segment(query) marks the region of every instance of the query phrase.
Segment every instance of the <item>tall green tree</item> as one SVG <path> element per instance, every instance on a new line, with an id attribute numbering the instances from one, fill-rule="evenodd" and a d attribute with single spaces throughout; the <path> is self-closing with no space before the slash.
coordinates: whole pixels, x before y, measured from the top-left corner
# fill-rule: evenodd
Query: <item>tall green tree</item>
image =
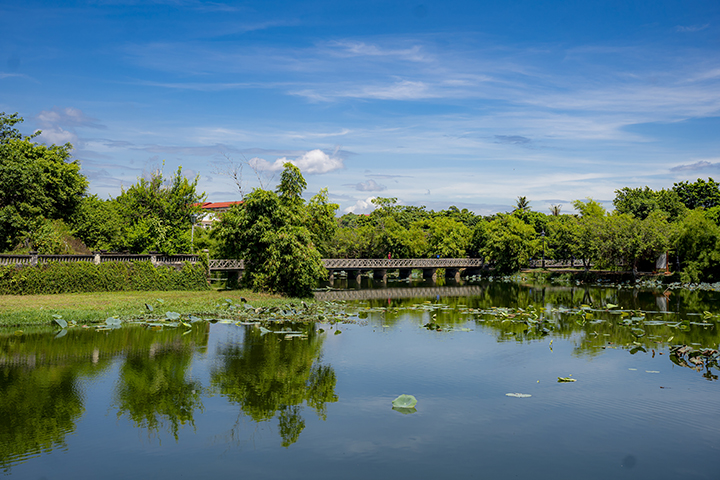
<path id="1" fill-rule="evenodd" d="M 71 159 L 72 144 L 46 146 L 32 142 L 29 137 L 24 137 L 13 127 L 23 119 L 13 115 L 0 114 L 0 252 L 13 248 L 23 238 L 32 240 L 48 220 L 60 220 L 67 223 L 72 217 L 88 186 L 87 180 L 80 172 L 80 162 Z"/>
<path id="2" fill-rule="evenodd" d="M 445 258 L 460 258 L 465 257 L 472 237 L 472 230 L 464 224 L 451 218 L 445 217 L 438 217 L 421 222 L 427 239 L 427 256 L 433 257 L 438 255 Z"/>
<path id="3" fill-rule="evenodd" d="M 720 280 L 720 227 L 714 222 L 709 219 L 700 211 L 691 211 L 678 223 L 675 241 L 677 256 L 680 261 L 681 272 L 680 277 L 683 282 L 715 281 Z"/>
<path id="4" fill-rule="evenodd" d="M 700 207 L 708 209 L 720 205 L 720 185 L 711 178 L 706 181 L 698 178 L 696 182 L 691 183 L 687 181 L 675 183 L 673 189 L 678 195 L 683 204 L 689 209 L 694 209 Z"/>
<path id="5" fill-rule="evenodd" d="M 600 203 L 596 201 L 591 198 L 587 197 L 585 201 L 579 200 L 575 200 L 572 202 L 573 208 L 579 212 L 581 216 L 586 217 L 601 217 L 606 214 L 606 210 Z"/>
<path id="6" fill-rule="evenodd" d="M 117 212 L 122 221 L 122 234 L 118 244 L 113 245 L 114 249 L 127 250 L 133 253 L 141 253 L 155 250 L 170 254 L 179 253 L 189 253 L 191 249 L 190 240 L 192 220 L 190 215 L 200 213 L 199 203 L 205 200 L 205 193 L 197 193 L 198 176 L 191 182 L 182 173 L 182 166 L 170 179 L 165 179 L 162 170 L 154 171 L 149 178 L 141 178 L 127 190 L 122 190 L 121 195 L 115 199 Z"/>
<path id="7" fill-rule="evenodd" d="M 311 217 L 301 196 L 306 184 L 299 169 L 288 161 L 283 171 L 277 193 L 257 188 L 246 197 L 244 204 L 236 206 L 224 214 L 213 232 L 221 245 L 222 252 L 229 257 L 245 259 L 244 283 L 255 290 L 281 293 L 293 296 L 309 296 L 319 280 L 328 275 L 322 263 L 322 258 L 313 241 L 313 236 L 307 224 Z"/>
<path id="8" fill-rule="evenodd" d="M 490 221 L 483 232 L 484 240 L 480 253 L 488 260 L 494 263 L 496 270 L 503 273 L 512 273 L 524 268 L 539 249 L 539 240 L 534 229 L 513 215 L 507 215 L 499 214 L 494 220 Z"/>
<path id="9" fill-rule="evenodd" d="M 330 203 L 328 197 L 328 189 L 324 188 L 310 199 L 307 206 L 307 224 L 313 239 L 313 242 L 322 257 L 327 257 L 331 250 L 330 244 L 337 230 L 338 226 L 335 215 L 340 205 L 334 203 Z"/>
<path id="10" fill-rule="evenodd" d="M 631 267 L 634 273 L 638 271 L 639 262 L 643 261 L 654 262 L 658 255 L 667 251 L 670 246 L 672 235 L 672 230 L 664 215 L 660 212 L 653 212 L 646 218 L 642 219 L 626 214 L 616 213 L 605 218 L 603 226 L 595 232 L 595 242 L 598 253 L 597 260 L 599 266 L 613 267 L 622 265 L 626 268 Z"/>
<path id="11" fill-rule="evenodd" d="M 624 214 L 628 214 L 640 219 L 644 219 L 654 211 L 659 210 L 659 205 L 655 193 L 647 185 L 644 189 L 624 187 L 615 191 L 616 196 L 613 202 L 616 212 Z"/>
<path id="12" fill-rule="evenodd" d="M 616 196 L 613 202 L 616 212 L 628 214 L 640 219 L 646 219 L 652 212 L 659 211 L 664 212 L 667 216 L 669 220 L 673 221 L 683 214 L 686 209 L 677 192 L 671 189 L 662 189 L 658 191 L 654 191 L 647 187 L 643 189 L 625 187 L 615 191 Z"/>

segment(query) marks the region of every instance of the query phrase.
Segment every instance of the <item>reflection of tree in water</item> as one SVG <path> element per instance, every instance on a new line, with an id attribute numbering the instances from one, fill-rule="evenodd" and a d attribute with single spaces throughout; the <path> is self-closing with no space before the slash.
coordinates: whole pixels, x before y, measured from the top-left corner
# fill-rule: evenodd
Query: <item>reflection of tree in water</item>
<path id="1" fill-rule="evenodd" d="M 315 410 L 320 418 L 326 419 L 326 403 L 338 401 L 335 393 L 336 377 L 334 370 L 330 366 L 318 364 L 322 350 L 322 340 L 312 326 L 290 326 L 294 328 L 310 328 L 307 339 L 295 338 L 286 340 L 283 335 L 269 333 L 262 335 L 259 329 L 247 328 L 242 344 L 229 344 L 220 348 L 221 363 L 212 373 L 212 385 L 231 401 L 239 404 L 242 411 L 256 422 L 267 421 L 277 416 L 282 445 L 286 447 L 296 442 L 305 425 L 301 406 L 303 402 Z"/>
<path id="2" fill-rule="evenodd" d="M 156 345 L 148 351 L 135 352 L 128 355 L 121 369 L 115 392 L 115 404 L 118 409 L 117 416 L 127 415 L 137 426 L 146 428 L 151 432 L 157 432 L 168 424 L 169 429 L 177 441 L 180 426 L 187 424 L 194 425 L 194 410 L 203 408 L 200 382 L 187 379 L 187 371 L 192 361 L 193 347 L 178 341 L 172 344 Z"/>
<path id="3" fill-rule="evenodd" d="M 70 366 L 16 367 L 7 367 L 0 371 L 0 450 L 0 467 L 8 472 L 13 464 L 21 463 L 31 456 L 60 447 L 65 447 L 65 436 L 75 430 L 75 423 L 84 412 L 83 400 L 77 385 L 77 365 Z"/>

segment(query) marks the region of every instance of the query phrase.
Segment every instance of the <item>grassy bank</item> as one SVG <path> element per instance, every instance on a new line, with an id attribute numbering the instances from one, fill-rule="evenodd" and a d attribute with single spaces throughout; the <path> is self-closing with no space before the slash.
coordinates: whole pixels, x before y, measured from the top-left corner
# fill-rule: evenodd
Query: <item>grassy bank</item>
<path id="1" fill-rule="evenodd" d="M 242 298 L 255 307 L 264 307 L 284 305 L 291 303 L 299 304 L 300 300 L 274 295 L 262 294 L 244 290 L 228 291 L 165 291 L 88 293 L 45 295 L 0 295 L 0 327 L 42 325 L 52 325 L 54 315 L 61 315 L 64 320 L 75 320 L 79 325 L 104 322 L 106 318 L 115 316 L 123 320 L 141 318 L 163 316 L 167 310 L 184 314 L 209 315 L 221 315 L 228 310 L 226 299 L 230 299 L 235 303 L 240 303 Z M 153 312 L 149 311 L 145 304 L 153 306 Z"/>

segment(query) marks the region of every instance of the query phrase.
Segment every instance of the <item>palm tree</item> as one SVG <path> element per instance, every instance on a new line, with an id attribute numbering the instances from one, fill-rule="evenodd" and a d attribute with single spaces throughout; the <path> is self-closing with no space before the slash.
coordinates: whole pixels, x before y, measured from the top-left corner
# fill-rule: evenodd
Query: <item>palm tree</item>
<path id="1" fill-rule="evenodd" d="M 559 216 L 561 211 L 562 205 L 560 204 L 558 205 L 552 205 L 549 210 L 550 210 L 552 216 Z"/>
<path id="2" fill-rule="evenodd" d="M 524 212 L 529 210 L 530 208 L 530 201 L 527 200 L 527 197 L 523 196 L 519 196 L 516 202 L 516 207 L 513 212 Z"/>

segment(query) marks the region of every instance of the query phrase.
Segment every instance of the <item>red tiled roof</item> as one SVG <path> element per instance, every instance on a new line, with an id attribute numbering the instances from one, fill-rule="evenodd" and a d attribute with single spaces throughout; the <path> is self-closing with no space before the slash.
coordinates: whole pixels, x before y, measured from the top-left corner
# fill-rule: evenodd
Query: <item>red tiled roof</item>
<path id="1" fill-rule="evenodd" d="M 202 208 L 202 209 L 211 210 L 217 209 L 228 208 L 234 205 L 243 203 L 243 201 L 232 201 L 230 202 L 205 202 L 201 204 L 199 203 L 193 204 L 193 206 L 198 206 Z"/>

